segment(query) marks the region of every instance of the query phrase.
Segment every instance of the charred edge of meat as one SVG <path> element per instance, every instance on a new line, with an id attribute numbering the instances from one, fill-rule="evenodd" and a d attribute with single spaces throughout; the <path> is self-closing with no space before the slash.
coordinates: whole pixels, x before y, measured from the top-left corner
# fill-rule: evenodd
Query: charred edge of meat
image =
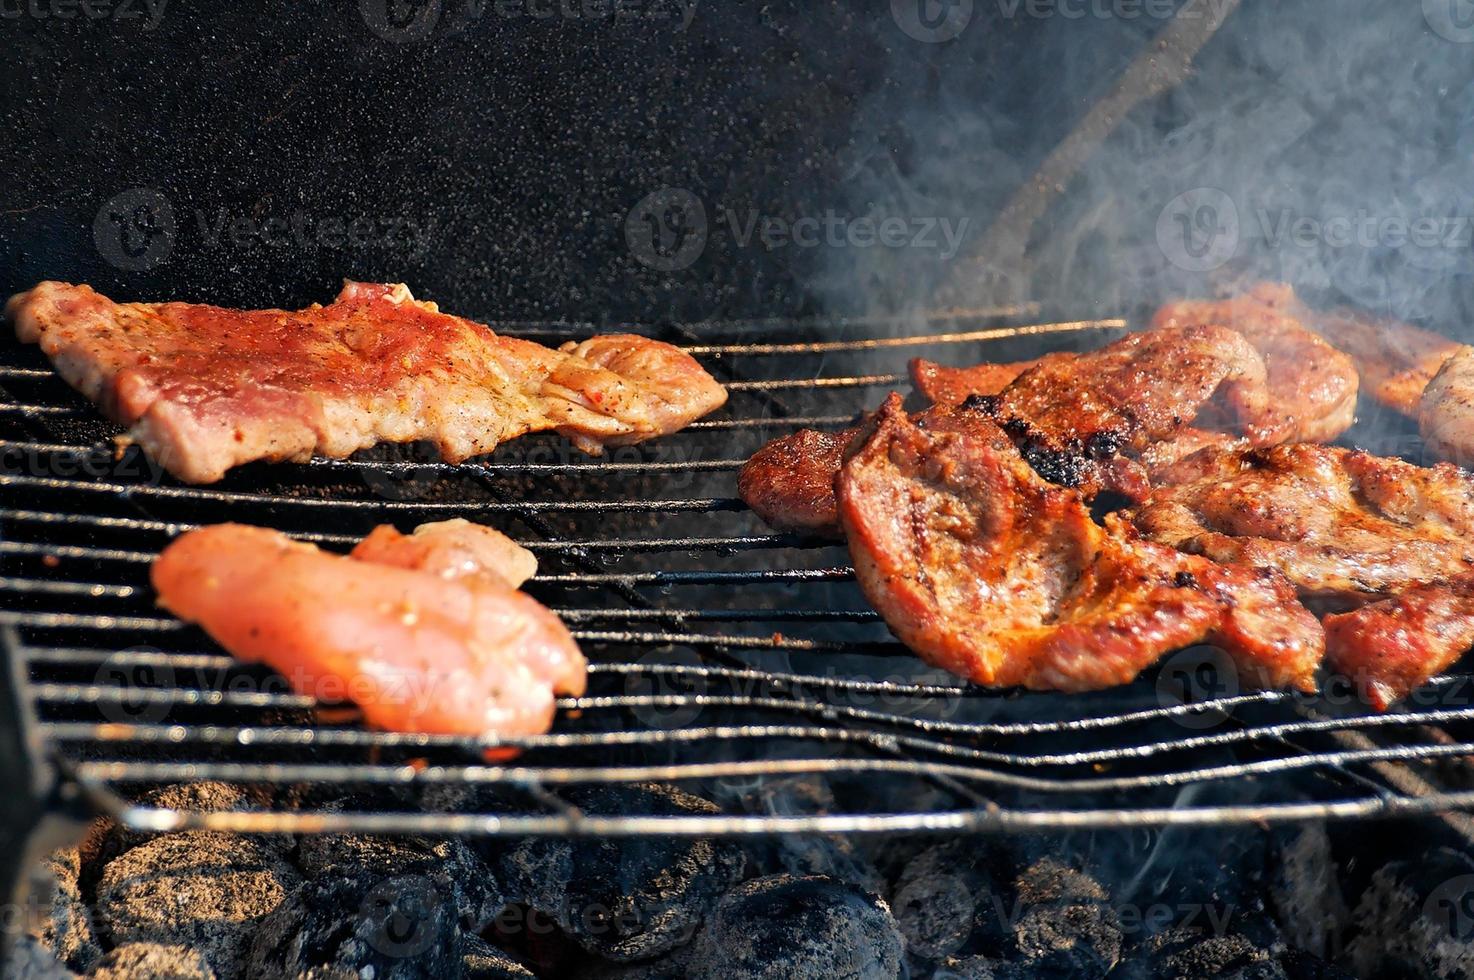
<path id="1" fill-rule="evenodd" d="M 1088 481 L 1090 473 L 1089 463 L 1082 454 L 1063 451 L 1046 445 L 1030 442 L 1020 447 L 1021 454 L 1038 475 L 1051 483 L 1068 488 L 1077 488 Z"/>
<path id="2" fill-rule="evenodd" d="M 972 394 L 960 404 L 960 409 L 982 413 L 997 423 L 1015 444 L 1025 459 L 1040 477 L 1054 484 L 1070 488 L 1078 488 L 1089 482 L 1092 475 L 1092 463 L 1114 458 L 1121 453 L 1126 438 L 1120 432 L 1109 430 L 1093 432 L 1086 439 L 1071 438 L 1060 444 L 1035 428 L 1025 419 L 1016 416 L 1000 417 L 1000 396 Z"/>
<path id="3" fill-rule="evenodd" d="M 1001 397 L 996 395 L 970 394 L 960 405 L 962 409 L 982 412 L 993 418 L 997 414 Z"/>

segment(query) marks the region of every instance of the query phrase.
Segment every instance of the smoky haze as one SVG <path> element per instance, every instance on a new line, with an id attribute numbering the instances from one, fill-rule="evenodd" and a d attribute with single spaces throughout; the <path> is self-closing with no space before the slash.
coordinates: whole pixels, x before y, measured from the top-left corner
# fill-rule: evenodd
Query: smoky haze
<path id="1" fill-rule="evenodd" d="M 1045 2 L 978 0 L 955 39 L 919 40 L 900 27 L 907 5 L 898 0 L 894 37 L 884 38 L 884 78 L 859 109 L 837 193 L 853 214 L 947 220 L 967 231 L 955 257 L 920 248 L 823 249 L 809 273 L 809 287 L 830 311 L 871 314 L 937 309 L 949 276 L 968 306 L 1026 295 L 1084 315 L 1131 313 L 1170 295 L 1210 293 L 1262 278 L 1290 280 L 1314 303 L 1344 303 L 1413 320 L 1466 339 L 1474 201 L 1474 4 L 1459 0 L 1270 3 L 1244 0 L 1200 51 L 1184 84 L 1137 104 L 1061 187 L 1030 231 L 1022 268 L 1008 268 L 1003 256 L 977 253 L 998 210 L 1169 22 L 1170 5 L 1104 0 Z M 1182 16 L 1212 18 L 1224 11 L 1223 0 L 1193 0 Z"/>

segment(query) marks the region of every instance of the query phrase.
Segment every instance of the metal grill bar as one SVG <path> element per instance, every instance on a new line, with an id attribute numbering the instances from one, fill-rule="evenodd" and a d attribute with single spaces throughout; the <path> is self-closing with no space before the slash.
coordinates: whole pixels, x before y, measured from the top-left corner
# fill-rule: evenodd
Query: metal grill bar
<path id="1" fill-rule="evenodd" d="M 946 345 L 1063 333 L 1078 333 L 1084 330 L 1126 329 L 1128 323 L 1121 319 L 1100 319 L 1014 327 L 996 328 L 936 334 L 873 338 L 847 341 L 825 341 L 806 343 L 700 345 L 687 345 L 681 348 L 691 355 L 781 355 L 873 351 L 904 347 Z"/>
<path id="2" fill-rule="evenodd" d="M 729 391 L 749 392 L 763 392 L 779 390 L 825 388 L 850 388 L 883 386 L 903 383 L 907 379 L 903 373 L 814 378 L 806 379 L 784 379 L 741 381 L 733 381 L 725 384 Z"/>
<path id="3" fill-rule="evenodd" d="M 492 461 L 451 464 L 440 462 L 377 461 L 315 457 L 307 462 L 293 465 L 324 471 L 369 472 L 391 475 L 429 473 L 464 475 L 489 474 L 516 474 L 544 472 L 602 473 L 693 471 L 702 472 L 720 472 L 740 469 L 745 459 L 619 462 L 611 461 L 569 462 L 527 462 L 501 463 Z M 85 457 L 91 455 L 99 447 L 81 447 L 66 443 L 49 443 L 0 439 L 0 455 L 8 450 Z"/>
<path id="4" fill-rule="evenodd" d="M 834 543 L 788 534 L 759 534 L 722 537 L 636 538 L 622 539 L 594 539 L 571 541 L 545 541 L 518 539 L 521 545 L 533 551 L 598 551 L 602 550 L 631 552 L 680 551 L 691 552 L 761 550 L 789 548 L 804 549 L 833 548 Z M 0 552 L 67 558 L 82 558 L 140 563 L 151 562 L 156 553 L 81 546 L 65 546 L 15 541 L 0 541 Z M 294 535 L 302 540 L 324 543 L 351 544 L 358 539 L 343 535 L 330 535 L 307 532 Z M 479 510 L 481 505 L 465 508 L 471 511 Z M 187 526 L 179 525 L 180 534 Z"/>
<path id="5" fill-rule="evenodd" d="M 811 416 L 786 417 L 782 416 L 729 419 L 706 419 L 690 423 L 687 427 L 688 431 L 753 429 L 772 428 L 825 427 L 846 425 L 853 421 L 854 415 L 817 415 Z M 0 414 L 25 415 L 50 415 L 60 417 L 88 417 L 92 414 L 89 410 L 71 406 L 22 403 L 0 404 Z"/>
<path id="6" fill-rule="evenodd" d="M 1418 715 L 1371 715 L 1349 720 L 1303 720 L 1101 749 L 1027 753 L 975 749 L 935 740 L 891 735 L 883 736 L 906 747 L 1018 768 L 1075 767 L 1146 759 L 1158 755 L 1237 745 L 1315 733 L 1383 729 L 1474 720 L 1474 708 L 1434 710 Z M 1034 725 L 1032 731 L 1019 731 L 1025 727 L 929 719 L 838 704 L 745 695 L 626 695 L 596 698 L 561 698 L 558 705 L 567 710 L 592 711 L 637 708 L 737 707 L 847 718 L 934 734 L 975 736 L 1033 735 L 1112 727 L 1170 715 L 1139 712 L 1126 721 L 1104 716 L 1094 725 L 1063 723 Z M 100 685 L 37 684 L 37 699 L 65 704 L 106 702 L 146 705 L 228 705 L 242 707 L 311 708 L 313 699 L 289 693 L 187 688 L 126 689 Z M 777 736 L 826 741 L 835 728 L 712 727 L 683 732 L 660 730 L 625 735 L 624 743 L 659 744 L 710 739 Z M 282 739 L 269 728 L 209 729 L 210 736 L 183 731 L 102 725 L 69 729 L 73 734 L 84 730 L 99 741 L 222 741 L 221 732 L 248 732 L 251 744 Z M 566 735 L 500 739 L 426 741 L 423 735 L 408 743 L 396 736 L 361 733 L 351 744 L 386 746 L 474 745 L 479 748 L 513 747 L 529 748 L 608 744 L 610 732 L 581 743 Z M 876 732 L 841 730 L 840 739 L 881 738 Z M 1403 746 L 1415 756 L 1427 748 L 1449 749 L 1449 744 Z M 305 737 L 315 744 L 331 744 L 331 737 L 319 731 Z M 1219 767 L 1213 771 L 1254 772 L 1247 768 Z M 1290 761 L 1322 758 L 1302 754 Z M 1191 706 L 1191 714 L 1202 714 L 1202 706 Z M 148 731 L 168 733 L 150 738 Z"/>
<path id="7" fill-rule="evenodd" d="M 873 387 L 903 384 L 907 348 L 1101 334 L 1126 322 L 1099 319 L 1025 325 L 974 324 L 943 334 L 711 344 L 692 333 L 688 351 L 722 358 L 739 411 L 697 423 L 636 459 L 495 459 L 453 465 L 359 458 L 274 466 L 268 479 L 327 481 L 327 492 L 308 496 L 262 481 L 260 490 L 180 486 L 110 471 L 106 446 L 77 438 L 71 418 L 91 415 L 45 368 L 0 367 L 0 377 L 25 381 L 26 401 L 0 402 L 0 456 L 23 459 L 24 471 L 0 477 L 0 558 L 18 564 L 0 576 L 0 622 L 31 674 L 30 694 L 61 764 L 131 827 L 250 825 L 266 832 L 396 828 L 408 833 L 563 834 L 854 832 L 1199 823 L 1388 815 L 1474 804 L 1474 794 L 1412 795 L 1377 778 L 1383 767 L 1455 761 L 1474 752 L 1463 732 L 1474 720 L 1462 673 L 1436 680 L 1426 700 L 1399 714 L 1373 715 L 1286 692 L 1229 693 L 1187 705 L 1165 700 L 1147 681 L 1091 700 L 984 690 L 938 677 L 877 630 L 875 613 L 854 605 L 853 569 L 823 553 L 834 543 L 760 531 L 732 493 L 732 475 L 751 447 L 685 448 L 689 443 L 801 426 L 843 426 L 873 406 Z M 365 731 L 339 710 L 332 723 L 308 724 L 318 705 L 274 675 L 199 646 L 198 634 L 170 617 L 141 615 L 152 596 L 141 573 L 165 541 L 200 524 L 229 518 L 244 505 L 310 528 L 295 536 L 332 547 L 349 547 L 379 518 L 516 518 L 545 565 L 533 580 L 593 659 L 586 696 L 558 700 L 563 719 L 547 736 L 475 739 Z M 964 806 L 908 813 L 845 813 L 793 818 L 739 814 L 689 818 L 383 812 L 180 814 L 130 806 L 114 792 L 143 783 L 197 779 L 306 782 L 324 786 L 505 785 L 549 801 L 545 788 L 640 779 L 698 785 L 714 779 L 910 779 L 946 792 Z M 397 477 L 462 477 L 470 488 L 420 501 L 344 496 L 331 482 L 340 475 Z M 1239 806 L 1155 806 L 1156 793 L 1252 781 L 1271 787 L 1269 803 Z M 548 499 L 541 477 L 599 481 L 585 500 Z M 786 377 L 743 376 L 733 363 L 760 358 Z M 512 763 L 482 764 L 481 752 L 510 747 L 527 754 Z M 683 495 L 650 492 L 649 479 L 686 478 Z M 647 723 L 674 714 L 692 721 L 676 728 Z M 844 362 L 832 377 L 804 366 Z M 77 456 L 88 460 L 92 475 L 75 473 Z M 1435 725 L 1452 726 L 1440 739 L 1424 736 Z"/>
<path id="8" fill-rule="evenodd" d="M 671 765 L 571 767 L 525 771 L 518 767 L 456 767 L 319 765 L 135 762 L 83 762 L 76 767 L 82 778 L 112 782 L 176 782 L 201 778 L 240 783 L 345 783 L 359 785 L 511 784 L 548 786 L 761 777 L 826 773 L 931 775 L 1037 793 L 1111 793 L 1203 783 L 1290 772 L 1334 763 L 1341 766 L 1379 761 L 1421 761 L 1474 754 L 1474 742 L 1451 745 L 1416 745 L 1323 753 L 1215 767 L 1174 770 L 1145 776 L 1060 780 L 1021 776 L 980 766 L 906 760 L 813 758 Z"/>
<path id="9" fill-rule="evenodd" d="M 65 479 L 24 475 L 0 475 L 0 487 L 22 487 L 31 489 L 62 490 L 87 494 L 227 503 L 250 503 L 315 509 L 462 512 L 468 509 L 467 502 L 429 501 L 408 501 L 377 499 L 326 499 L 212 490 L 193 487 L 117 483 L 101 481 L 81 483 Z M 746 510 L 739 497 L 672 499 L 531 501 L 516 503 L 485 501 L 474 504 L 475 510 L 493 513 L 584 512 L 595 513 L 624 512 L 667 513 L 686 511 L 707 512 L 723 510 Z"/>
<path id="10" fill-rule="evenodd" d="M 1312 820 L 1388 819 L 1437 813 L 1450 809 L 1474 809 L 1474 790 L 1417 798 L 1372 795 L 1321 802 L 1169 807 L 1007 810 L 999 808 L 900 814 L 855 814 L 808 816 L 631 816 L 601 817 L 584 814 L 517 816 L 440 813 L 272 813 L 228 812 L 200 813 L 129 806 L 115 796 L 111 813 L 121 824 L 140 831 L 161 832 L 189 829 L 288 834 L 357 832 L 361 833 L 520 837 L 753 837 L 789 834 L 1012 833 L 1112 828 L 1217 826 L 1251 824 L 1279 824 Z"/>

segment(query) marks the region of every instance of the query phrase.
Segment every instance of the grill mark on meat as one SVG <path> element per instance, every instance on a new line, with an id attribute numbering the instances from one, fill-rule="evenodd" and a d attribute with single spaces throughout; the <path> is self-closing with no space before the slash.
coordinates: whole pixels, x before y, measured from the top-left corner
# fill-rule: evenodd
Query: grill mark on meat
<path id="1" fill-rule="evenodd" d="M 1143 472 L 1117 460 L 1148 456 L 1155 462 L 1184 455 L 1188 449 L 1156 448 L 1189 435 L 1188 426 L 1201 415 L 1217 413 L 1255 442 L 1264 441 L 1270 433 L 1264 426 L 1269 400 L 1264 361 L 1241 335 L 1216 325 L 1204 324 L 1129 335 L 1093 352 L 1049 354 L 1033 362 L 999 390 L 965 393 L 964 377 L 995 381 L 1021 365 L 982 365 L 969 369 L 948 369 L 917 358 L 910 367 L 916 387 L 940 404 L 955 404 L 990 415 L 1018 443 L 1026 458 L 1046 479 L 1093 495 L 1107 489 L 1134 498 L 1147 490 Z M 1202 436 L 1192 436 L 1193 449 L 1205 442 Z"/>

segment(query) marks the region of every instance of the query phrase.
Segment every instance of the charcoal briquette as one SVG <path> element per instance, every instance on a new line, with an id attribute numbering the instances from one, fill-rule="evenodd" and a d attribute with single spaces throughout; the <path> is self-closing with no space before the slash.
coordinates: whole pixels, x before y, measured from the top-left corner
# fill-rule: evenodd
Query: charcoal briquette
<path id="1" fill-rule="evenodd" d="M 677 838 L 637 838 L 633 839 L 530 839 L 513 844 L 498 856 L 495 870 L 510 900 L 520 902 L 546 916 L 588 951 L 615 962 L 651 958 L 688 942 L 717 899 L 741 876 L 746 859 L 740 846 L 724 841 Z M 656 815 L 712 814 L 718 809 L 710 802 L 666 786 L 591 787 L 566 793 L 567 801 L 590 814 L 646 813 Z"/>
<path id="2" fill-rule="evenodd" d="M 273 913 L 299 883 L 300 876 L 275 848 L 243 835 L 195 831 L 164 835 L 138 845 L 108 863 L 99 880 L 96 911 L 98 931 L 115 945 L 136 942 L 186 946 L 200 951 L 221 980 L 244 976 L 248 951 L 258 922 Z"/>
<path id="3" fill-rule="evenodd" d="M 818 876 L 776 875 L 745 882 L 724 896 L 690 951 L 689 976 L 696 980 L 890 980 L 900 975 L 903 939 L 886 903 L 834 879 Z"/>
<path id="4" fill-rule="evenodd" d="M 442 893 L 431 879 L 416 874 L 372 879 L 366 876 L 334 877 L 310 881 L 260 922 L 249 951 L 249 977 L 265 980 L 295 980 L 300 977 L 372 977 L 376 980 L 436 980 L 457 975 L 462 967 L 462 939 L 453 897 Z"/>

